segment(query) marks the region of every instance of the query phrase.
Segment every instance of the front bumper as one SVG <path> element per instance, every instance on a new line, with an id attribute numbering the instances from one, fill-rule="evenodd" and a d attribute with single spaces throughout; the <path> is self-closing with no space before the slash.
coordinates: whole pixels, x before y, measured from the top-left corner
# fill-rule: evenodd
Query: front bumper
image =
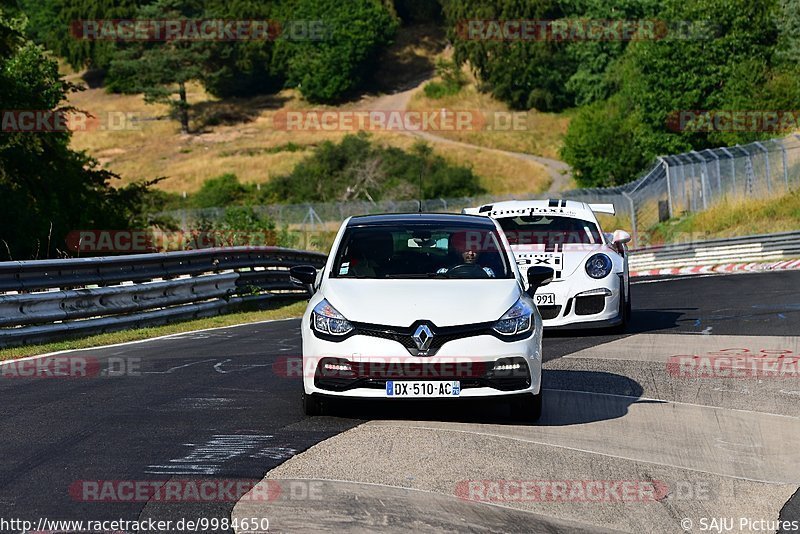
<path id="1" fill-rule="evenodd" d="M 547 306 L 539 306 L 539 310 L 542 316 L 544 327 L 548 329 L 564 329 L 599 328 L 616 326 L 622 323 L 620 300 L 622 296 L 623 279 L 621 274 L 612 274 L 601 280 L 596 280 L 585 277 L 555 281 L 539 289 L 536 294 L 554 294 L 556 304 Z M 599 295 L 595 293 L 604 289 L 607 295 Z M 596 292 L 587 296 L 587 292 Z"/>
<path id="2" fill-rule="evenodd" d="M 386 392 L 386 380 L 405 381 L 417 380 L 449 382 L 458 380 L 461 385 L 460 395 L 449 399 L 515 395 L 522 393 L 539 393 L 541 388 L 541 333 L 536 331 L 528 338 L 508 343 L 488 334 L 447 341 L 434 356 L 413 356 L 397 341 L 362 335 L 355 335 L 338 342 L 327 341 L 314 336 L 305 317 L 303 323 L 303 381 L 306 394 L 358 398 L 390 398 Z M 520 364 L 519 369 L 509 370 L 496 370 L 497 361 L 501 364 Z M 327 363 L 331 363 L 336 369 L 319 371 Z"/>

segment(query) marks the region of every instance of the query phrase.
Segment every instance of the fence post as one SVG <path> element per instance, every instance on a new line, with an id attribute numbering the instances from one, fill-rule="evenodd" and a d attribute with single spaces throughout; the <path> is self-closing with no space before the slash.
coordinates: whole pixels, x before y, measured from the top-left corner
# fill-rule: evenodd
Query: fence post
<path id="1" fill-rule="evenodd" d="M 680 185 L 683 208 L 684 212 L 689 211 L 689 208 L 687 198 L 686 187 L 685 166 L 683 162 L 678 158 L 680 174 L 681 176 L 681 187 Z"/>
<path id="2" fill-rule="evenodd" d="M 721 174 L 719 156 L 715 152 L 710 149 L 708 149 L 703 152 L 708 152 L 715 160 L 715 164 L 717 175 L 717 192 L 718 198 L 722 196 Z"/>
<path id="3" fill-rule="evenodd" d="M 765 154 L 765 160 L 767 180 L 768 194 L 771 194 L 771 174 L 769 158 L 769 151 L 759 142 L 752 143 L 763 150 Z"/>
<path id="4" fill-rule="evenodd" d="M 771 139 L 771 142 L 779 146 L 781 150 L 782 156 L 782 164 L 785 184 L 787 193 L 790 191 L 789 185 L 788 171 L 787 164 L 787 152 L 785 146 L 780 142 L 774 139 Z"/>
<path id="5" fill-rule="evenodd" d="M 632 230 L 633 236 L 632 234 L 634 248 L 639 246 L 636 211 L 635 204 L 633 199 L 627 192 L 623 191 L 622 194 L 624 197 L 628 199 L 630 207 L 631 219 Z"/>
<path id="6" fill-rule="evenodd" d="M 670 167 L 668 162 L 665 157 L 658 157 L 659 161 L 661 162 L 664 167 L 666 176 L 667 188 L 667 194 L 669 217 L 672 218 L 673 216 L 673 203 L 671 185 Z"/>
<path id="7" fill-rule="evenodd" d="M 701 193 L 703 208 L 704 210 L 707 209 L 707 197 L 706 184 L 708 171 L 706 161 L 699 153 L 695 151 L 691 151 L 690 153 L 699 159 L 701 163 L 700 178 Z"/>
<path id="8" fill-rule="evenodd" d="M 721 150 L 730 158 L 732 177 L 733 193 L 735 197 L 736 194 L 736 178 L 735 161 L 735 157 L 726 147 L 721 147 Z"/>

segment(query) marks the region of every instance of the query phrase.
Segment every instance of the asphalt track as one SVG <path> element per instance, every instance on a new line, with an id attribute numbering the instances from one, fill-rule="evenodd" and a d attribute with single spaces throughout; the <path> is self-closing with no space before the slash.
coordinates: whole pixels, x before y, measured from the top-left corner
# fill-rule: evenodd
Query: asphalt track
<path id="1" fill-rule="evenodd" d="M 752 524 L 739 529 L 739 518 L 800 521 L 800 464 L 796 450 L 800 439 L 800 378 L 689 379 L 668 373 L 669 356 L 715 353 L 728 348 L 800 351 L 800 271 L 637 281 L 633 287 L 634 319 L 626 334 L 559 333 L 545 336 L 545 416 L 534 428 L 511 420 L 503 405 L 341 405 L 331 417 L 305 418 L 299 408 L 299 380 L 284 377 L 275 363 L 300 353 L 297 320 L 244 325 L 68 354 L 94 363 L 100 372 L 86 378 L 0 378 L 0 518 L 107 520 L 267 517 L 276 532 L 407 530 L 497 532 L 682 532 L 681 519 L 692 519 L 691 532 L 702 532 L 702 519 L 729 518 L 736 521 L 736 532 L 756 531 Z M 669 490 L 653 502 L 613 502 L 510 500 L 489 503 L 463 497 L 464 485 L 476 480 L 657 481 Z M 98 502 L 76 490 L 91 481 L 261 480 L 265 475 L 283 490 L 275 500 L 170 502 L 149 498 Z M 292 481 L 318 481 L 320 498 L 290 498 Z M 107 372 L 125 364 L 128 372 Z"/>

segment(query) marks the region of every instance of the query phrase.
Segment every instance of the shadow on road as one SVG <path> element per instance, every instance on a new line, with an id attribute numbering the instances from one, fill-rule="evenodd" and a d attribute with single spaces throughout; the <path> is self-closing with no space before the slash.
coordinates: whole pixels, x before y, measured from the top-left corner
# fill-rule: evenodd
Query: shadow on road
<path id="1" fill-rule="evenodd" d="M 639 383 L 627 377 L 612 373 L 592 371 L 545 370 L 543 374 L 544 398 L 543 414 L 538 424 L 545 426 L 563 426 L 614 419 L 625 416 L 630 405 L 638 402 L 643 390 Z M 380 400 L 360 401 L 328 400 L 325 407 L 326 415 L 366 420 L 379 419 L 518 425 L 522 423 L 512 417 L 508 403 L 499 399 L 485 398 L 464 398 L 457 400 Z"/>

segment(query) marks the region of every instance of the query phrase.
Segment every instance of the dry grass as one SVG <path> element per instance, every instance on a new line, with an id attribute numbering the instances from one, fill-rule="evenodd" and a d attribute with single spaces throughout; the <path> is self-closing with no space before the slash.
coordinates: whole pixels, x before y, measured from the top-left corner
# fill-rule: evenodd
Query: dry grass
<path id="1" fill-rule="evenodd" d="M 275 97 L 221 102 L 208 95 L 199 86 L 191 85 L 188 97 L 199 111 L 193 124 L 195 128 L 202 128 L 202 133 L 182 135 L 177 122 L 169 119 L 166 105 L 146 105 L 141 96 L 106 94 L 103 89 L 90 89 L 74 94 L 71 98 L 72 104 L 99 117 L 111 112 L 129 113 L 141 120 L 131 123 L 136 129 L 76 131 L 72 142 L 74 148 L 86 151 L 122 177 L 120 186 L 134 181 L 164 176 L 169 177 L 157 185 L 163 190 L 180 193 L 196 191 L 205 180 L 229 172 L 235 173 L 245 183 L 265 183 L 272 177 L 287 173 L 318 144 L 325 140 L 338 141 L 350 131 L 286 131 L 273 128 L 273 119 L 279 111 L 306 109 L 313 108 L 292 91 L 285 91 Z M 469 166 L 482 177 L 482 183 L 490 193 L 537 192 L 547 187 L 548 179 L 542 167 L 513 158 L 436 143 L 434 149 L 449 161 Z M 374 138 L 383 143 L 408 148 L 414 143 L 414 137 L 393 132 L 375 132 Z M 241 122 L 204 127 L 201 121 L 216 117 L 243 117 Z M 274 152 L 290 142 L 307 148 L 307 150 Z M 358 104 L 352 103 L 339 108 L 312 107 L 316 109 L 352 109 Z"/>
<path id="2" fill-rule="evenodd" d="M 486 129 L 471 131 L 442 132 L 438 134 L 444 137 L 481 146 L 516 152 L 526 153 L 559 160 L 559 151 L 562 145 L 562 139 L 569 123 L 569 114 L 542 113 L 532 110 L 525 113 L 524 119 L 520 124 L 521 130 L 497 129 L 501 125 L 496 125 L 492 130 Z M 487 119 L 487 124 L 491 124 L 494 112 L 500 112 L 506 117 L 509 112 L 509 108 L 489 95 L 478 92 L 474 83 L 470 83 L 461 89 L 459 93 L 439 99 L 428 99 L 422 91 L 417 92 L 412 99 L 409 108 L 417 110 L 428 110 L 445 108 L 455 110 L 479 110 Z"/>
<path id="3" fill-rule="evenodd" d="M 700 240 L 800 230 L 800 190 L 779 196 L 755 200 L 743 198 L 729 199 L 713 206 L 704 211 L 656 225 L 649 232 L 652 243 L 666 243 L 691 240 Z"/>
<path id="4" fill-rule="evenodd" d="M 546 190 L 550 184 L 550 179 L 543 167 L 536 163 L 477 149 L 469 149 L 458 146 L 452 146 L 442 143 L 431 144 L 435 154 L 440 155 L 450 163 L 469 166 L 479 176 L 481 185 L 491 194 L 537 193 Z M 378 141 L 384 144 L 410 149 L 418 140 L 415 136 L 398 133 L 383 133 L 375 137 Z"/>

